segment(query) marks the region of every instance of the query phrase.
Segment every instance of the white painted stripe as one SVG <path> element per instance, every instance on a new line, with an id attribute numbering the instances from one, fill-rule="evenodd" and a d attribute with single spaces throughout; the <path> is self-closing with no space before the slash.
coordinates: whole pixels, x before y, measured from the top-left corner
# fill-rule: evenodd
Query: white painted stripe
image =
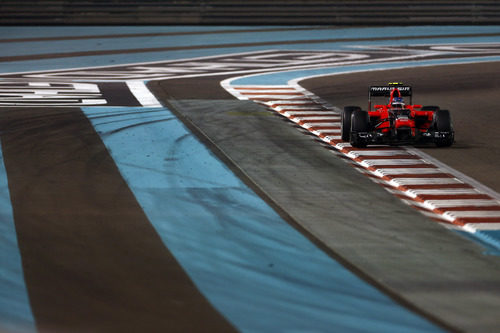
<path id="1" fill-rule="evenodd" d="M 285 103 L 286 101 L 293 100 L 309 101 L 310 104 L 310 99 L 302 95 L 282 95 L 278 96 L 274 95 L 264 95 L 262 96 L 244 96 L 248 99 L 255 99 L 259 98 L 264 99 L 275 99 L 270 101 L 266 101 L 266 103 L 275 102 L 281 102 Z"/>
<path id="2" fill-rule="evenodd" d="M 76 100 L 54 100 L 50 101 L 46 99 L 44 103 L 0 103 L 0 106 L 7 106 L 12 107 L 14 106 L 31 107 L 48 106 L 53 107 L 78 106 L 82 105 L 86 106 L 95 105 L 104 105 L 108 102 L 104 99 L 85 99 L 80 101 Z"/>
<path id="3" fill-rule="evenodd" d="M 143 81 L 127 81 L 126 83 L 132 93 L 141 104 L 142 106 L 147 107 L 161 107 L 161 104 L 150 91 L 146 86 Z"/>
<path id="4" fill-rule="evenodd" d="M 275 107 L 273 110 L 282 114 L 288 114 L 290 115 L 286 117 L 289 117 L 297 115 L 303 115 L 305 116 L 313 114 L 323 114 L 325 111 L 324 115 L 327 116 L 338 116 L 337 114 L 333 114 L 325 113 L 329 111 L 321 110 L 316 110 L 306 109 L 302 110 L 291 108 L 287 108 L 285 107 L 279 110 L 278 111 Z"/>
<path id="5" fill-rule="evenodd" d="M 427 207 L 431 207 L 431 209 L 438 208 L 466 206 L 478 206 L 476 207 L 486 206 L 497 205 L 498 201 L 490 199 L 445 199 L 441 200 L 426 200 L 423 204 Z"/>
<path id="6" fill-rule="evenodd" d="M 306 123 L 303 125 L 302 126 L 307 129 L 311 128 L 312 127 L 335 127 L 340 125 L 340 123 L 336 122 L 326 122 L 324 123 Z"/>
<path id="7" fill-rule="evenodd" d="M 254 94 L 271 94 L 284 93 L 297 92 L 293 89 L 236 89 L 238 93 L 239 93 L 243 95 Z"/>
<path id="8" fill-rule="evenodd" d="M 345 148 L 349 148 L 352 147 L 350 143 L 346 142 L 340 142 L 342 143 L 338 143 L 334 146 L 338 149 L 341 150 Z"/>
<path id="9" fill-rule="evenodd" d="M 291 111 L 296 114 L 289 114 L 289 111 L 285 111 L 281 113 L 289 118 L 303 118 L 301 119 L 306 120 L 317 121 L 322 120 L 326 122 L 332 121 L 337 122 L 340 124 L 340 119 L 337 115 L 321 114 L 321 111 L 317 112 L 315 112 L 299 113 Z"/>
<path id="10" fill-rule="evenodd" d="M 435 168 L 407 168 L 401 167 L 403 168 L 391 168 L 383 169 L 385 168 L 375 170 L 374 172 L 378 175 L 383 175 L 381 176 L 390 175 L 411 174 L 434 174 L 443 173 L 443 171 L 439 169 Z"/>
<path id="11" fill-rule="evenodd" d="M 280 89 L 261 89 L 263 90 L 255 89 L 236 89 L 235 92 L 243 96 L 264 95 L 274 95 L 291 94 L 289 93 L 296 94 L 301 94 L 301 93 L 294 90 L 286 89 L 278 90 Z"/>
<path id="12" fill-rule="evenodd" d="M 326 130 L 321 129 L 320 130 L 316 130 L 313 132 L 316 132 L 320 134 L 326 134 L 324 133 L 333 134 L 341 134 L 341 130 L 331 129 L 324 129 Z"/>
<path id="13" fill-rule="evenodd" d="M 470 228 L 476 229 L 479 230 L 500 230 L 500 223 L 469 223 L 466 225 Z"/>
<path id="14" fill-rule="evenodd" d="M 413 155 L 404 150 L 365 150 L 363 151 L 350 151 L 347 155 L 354 158 L 360 156 L 384 156 L 403 155 Z"/>
<path id="15" fill-rule="evenodd" d="M 323 110 L 325 110 L 324 108 L 320 106 L 308 105 L 285 105 L 283 106 L 276 106 L 273 108 L 277 111 L 287 110 L 291 111 L 300 110 L 304 112 L 309 112 L 307 111 L 316 112 Z"/>
<path id="16" fill-rule="evenodd" d="M 393 186 L 408 185 L 425 185 L 430 184 L 428 185 L 437 184 L 462 184 L 463 182 L 462 181 L 455 178 L 395 178 L 390 181 L 389 184 Z"/>
<path id="17" fill-rule="evenodd" d="M 232 87 L 238 90 L 247 90 L 251 89 L 264 90 L 292 90 L 296 91 L 296 89 L 288 85 L 237 85 Z"/>
<path id="18" fill-rule="evenodd" d="M 268 87 L 263 89 L 259 89 L 259 87 L 250 87 L 246 89 L 244 89 L 240 88 L 235 90 L 241 93 L 253 92 L 262 93 L 270 93 L 268 94 L 277 93 L 302 93 L 294 89 L 289 89 L 291 88 L 283 89 L 285 87 L 279 88 L 274 88 Z"/>
<path id="19" fill-rule="evenodd" d="M 321 139 L 324 139 L 322 140 L 328 143 L 332 140 L 340 140 L 341 138 L 340 134 L 339 136 L 332 135 L 328 135 Z M 315 131 L 313 131 L 313 133 L 319 136 L 320 134 Z"/>
<path id="20" fill-rule="evenodd" d="M 500 221 L 500 211 L 494 211 L 486 210 L 484 211 L 449 211 L 443 214 L 444 215 L 449 216 L 453 218 L 474 217 L 479 217 L 477 218 L 486 217 L 498 217 Z"/>
<path id="21" fill-rule="evenodd" d="M 371 159 L 366 159 L 360 162 L 360 164 L 364 166 L 368 166 L 387 165 L 402 165 L 400 166 L 408 165 L 412 165 L 425 163 L 426 162 L 421 160 L 415 159 L 375 159 L 369 160 Z"/>
<path id="22" fill-rule="evenodd" d="M 288 85 L 260 85 L 256 86 L 252 85 L 234 85 L 236 86 L 231 86 L 232 88 L 237 89 L 254 88 L 268 88 L 272 89 L 277 88 L 284 88 L 294 90 L 296 89 Z"/>
<path id="23" fill-rule="evenodd" d="M 28 84 L 29 86 L 40 87 L 49 87 L 51 86 L 49 82 L 29 82 Z"/>
<path id="24" fill-rule="evenodd" d="M 56 90 L 42 92 L 34 90 L 34 93 L 21 96 L 14 96 L 10 93 L 0 93 L 0 96 L 10 96 L 8 97 L 2 97 L 1 101 L 13 102 L 18 101 L 33 101 L 56 100 L 73 99 L 94 98 L 98 98 L 103 96 L 99 93 L 95 93 L 73 92 L 68 92 L 54 91 Z"/>
<path id="25" fill-rule="evenodd" d="M 339 121 L 339 117 L 327 116 L 297 116 L 299 117 L 290 118 L 294 121 L 309 121 L 322 120 L 334 122 L 338 122 Z"/>
<path id="26" fill-rule="evenodd" d="M 263 102 L 257 101 L 254 102 L 265 104 L 269 106 L 276 106 L 286 104 L 298 104 L 296 105 L 305 104 L 311 104 L 311 100 L 306 98 L 300 98 L 298 99 L 285 100 L 281 99 L 268 101 Z"/>
<path id="27" fill-rule="evenodd" d="M 316 111 L 318 110 L 313 111 L 309 111 L 305 110 L 307 111 L 286 111 L 282 113 L 288 117 L 289 117 L 297 115 L 316 114 L 318 114 L 320 113 L 325 115 L 334 116 L 334 117 L 339 115 L 338 114 L 334 112 L 326 111 Z"/>
<path id="28" fill-rule="evenodd" d="M 334 113 L 326 113 L 330 111 L 323 108 L 315 108 L 307 107 L 305 106 L 301 108 L 299 107 L 292 107 L 284 106 L 282 107 L 275 107 L 273 108 L 274 110 L 283 114 L 285 112 L 289 112 L 293 115 L 298 114 L 308 115 L 309 114 L 319 114 L 330 115 L 339 116 L 338 114 Z"/>
<path id="29" fill-rule="evenodd" d="M 238 92 L 233 92 L 229 91 L 231 94 L 232 92 L 232 95 L 236 97 L 240 100 L 250 100 L 250 99 L 237 93 Z M 259 103 L 259 101 L 255 101 L 253 102 Z"/>
<path id="30" fill-rule="evenodd" d="M 325 112 L 325 114 L 326 115 L 330 114 L 326 112 L 330 112 L 329 111 L 323 108 L 317 108 L 305 105 L 301 105 L 303 106 L 291 106 L 273 107 L 274 110 L 278 112 L 283 112 L 281 111 L 289 112 L 293 112 L 297 114 L 316 114 Z M 331 114 L 338 116 L 336 112 Z"/>
<path id="31" fill-rule="evenodd" d="M 419 195 L 442 195 L 465 194 L 479 194 L 480 192 L 473 188 L 453 188 L 449 189 L 410 189 L 405 192 L 408 196 L 415 197 Z"/>

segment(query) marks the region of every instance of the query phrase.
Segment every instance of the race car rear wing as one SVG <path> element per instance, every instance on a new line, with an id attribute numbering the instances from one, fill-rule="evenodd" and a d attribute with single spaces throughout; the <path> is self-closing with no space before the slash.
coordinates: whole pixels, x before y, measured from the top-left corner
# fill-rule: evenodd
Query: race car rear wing
<path id="1" fill-rule="evenodd" d="M 392 85 L 388 86 L 371 86 L 370 89 L 370 97 L 375 96 L 379 96 L 390 97 L 392 90 L 396 89 L 400 92 L 401 96 L 401 97 L 412 96 L 412 90 L 410 86 L 399 86 Z"/>
<path id="2" fill-rule="evenodd" d="M 368 110 L 371 110 L 371 97 L 391 97 L 392 92 L 397 89 L 400 97 L 410 97 L 410 104 L 412 104 L 412 90 L 411 86 L 406 86 L 399 83 L 389 83 L 389 86 L 371 86 L 369 92 L 369 101 Z"/>

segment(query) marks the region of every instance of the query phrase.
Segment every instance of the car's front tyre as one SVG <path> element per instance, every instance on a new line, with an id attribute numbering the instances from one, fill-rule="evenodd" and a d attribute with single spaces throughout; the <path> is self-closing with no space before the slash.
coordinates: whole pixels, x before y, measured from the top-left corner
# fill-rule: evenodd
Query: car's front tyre
<path id="1" fill-rule="evenodd" d="M 341 115 L 341 135 L 342 141 L 350 142 L 351 122 L 351 117 L 353 112 L 357 110 L 361 111 L 361 108 L 357 106 L 346 106 L 342 112 Z"/>
<path id="2" fill-rule="evenodd" d="M 370 120 L 368 112 L 360 110 L 353 110 L 351 117 L 351 123 L 350 144 L 354 147 L 359 148 L 363 148 L 367 146 L 368 141 L 366 135 L 370 130 Z"/>

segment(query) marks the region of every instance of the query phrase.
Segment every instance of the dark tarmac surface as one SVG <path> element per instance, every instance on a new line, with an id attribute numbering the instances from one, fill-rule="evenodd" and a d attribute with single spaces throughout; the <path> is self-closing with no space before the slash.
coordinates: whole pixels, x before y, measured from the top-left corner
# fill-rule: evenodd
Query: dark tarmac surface
<path id="1" fill-rule="evenodd" d="M 265 108 L 252 102 L 234 101 L 219 87 L 220 78 L 203 79 L 204 99 L 196 99 L 200 81 L 172 80 L 151 83 L 150 88 L 163 101 L 239 176 L 260 195 L 288 221 L 331 255 L 366 280 L 382 289 L 402 304 L 450 330 L 479 331 L 493 331 L 498 328 L 497 314 L 500 307 L 500 261 L 497 257 L 485 256 L 481 247 L 442 227 L 400 201 L 381 187 L 363 176 L 311 137 L 302 133 L 289 122 L 278 116 L 267 113 Z M 360 104 L 366 94 L 366 81 L 359 79 L 359 93 L 345 82 L 334 86 L 330 81 L 309 80 L 303 85 L 336 106 L 339 96 L 343 96 L 342 100 Z M 456 146 L 443 150 L 430 148 L 425 151 L 437 157 L 443 152 L 463 158 L 463 148 L 467 131 L 462 131 L 462 125 L 468 117 L 457 111 L 456 130 L 460 132 Z M 435 94 L 428 104 L 439 104 L 455 111 L 451 93 L 445 101 L 438 97 L 450 91 L 455 83 L 441 80 L 441 84 L 428 85 L 428 89 Z M 477 145 L 477 156 L 490 149 L 487 141 Z M 426 96 L 421 84 L 415 83 L 418 96 Z M 398 73 L 393 76 L 410 83 L 412 77 L 403 77 Z M 463 95 L 464 86 L 456 86 L 456 95 Z M 456 75 L 466 77 L 470 70 Z M 490 157 L 482 159 L 491 166 Z M 495 135 L 492 130 L 484 130 L 483 134 L 489 133 Z M 438 90 L 445 84 L 444 91 Z M 494 183 L 488 182 L 489 186 L 494 187 Z M 492 93 L 495 87 L 487 89 Z"/>

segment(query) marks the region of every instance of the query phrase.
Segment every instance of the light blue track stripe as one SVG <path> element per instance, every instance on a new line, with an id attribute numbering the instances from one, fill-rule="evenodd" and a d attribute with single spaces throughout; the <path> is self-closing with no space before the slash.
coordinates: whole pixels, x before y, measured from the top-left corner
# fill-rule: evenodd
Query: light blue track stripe
<path id="1" fill-rule="evenodd" d="M 56 50 L 61 53 L 69 52 L 115 50 L 128 50 L 133 45 L 140 48 L 177 47 L 209 45 L 213 46 L 236 43 L 255 43 L 268 42 L 305 41 L 310 42 L 316 40 L 339 39 L 335 42 L 328 42 L 328 44 L 345 43 L 354 44 L 363 43 L 371 41 L 349 41 L 343 42 L 342 39 L 364 38 L 397 37 L 408 40 L 418 37 L 417 42 L 424 36 L 449 35 L 452 39 L 454 34 L 490 32 L 500 33 L 500 27 L 488 27 L 471 31 L 470 27 L 443 27 L 439 29 L 427 27 L 423 27 L 417 30 L 409 27 L 400 27 L 399 29 L 389 28 L 367 29 L 328 29 L 302 30 L 286 32 L 280 31 L 244 32 L 236 32 L 228 34 L 220 34 L 214 33 L 210 34 L 177 35 L 117 38 L 102 38 L 77 40 L 13 42 L 1 43 L 5 45 L 2 56 L 8 56 L 36 54 L 51 54 Z M 474 39 L 481 38 L 473 35 Z M 470 37 L 458 37 L 462 38 L 472 38 Z M 391 40 L 385 42 L 395 42 Z M 32 46 L 27 49 L 27 45 Z"/>
<path id="2" fill-rule="evenodd" d="M 465 43 L 498 42 L 498 37 L 488 37 L 452 38 L 454 37 L 435 39 L 414 39 L 411 37 L 423 35 L 425 36 L 467 33 L 500 33 L 500 26 L 468 26 L 464 27 L 444 26 L 419 26 L 417 27 L 401 27 L 397 29 L 391 28 L 358 28 L 325 30 L 321 29 L 308 31 L 280 32 L 244 33 L 213 35 L 213 41 L 217 44 L 241 43 L 242 39 L 247 42 L 250 37 L 259 41 L 274 41 L 349 38 L 356 38 L 389 37 L 400 36 L 405 38 L 400 40 L 378 41 L 360 41 L 285 45 L 244 47 L 222 47 L 211 49 L 170 51 L 166 52 L 150 52 L 134 54 L 125 54 L 48 59 L 26 61 L 0 62 L 0 73 L 8 73 L 75 68 L 77 62 L 79 67 L 84 67 L 126 64 L 142 62 L 162 61 L 227 54 L 234 53 L 273 49 L 286 50 L 350 50 L 352 45 L 396 45 L 442 43 Z M 107 49 L 113 49 L 127 47 L 139 48 L 172 46 L 180 46 L 187 42 L 195 41 L 200 44 L 207 44 L 199 37 L 185 36 L 181 39 L 172 39 L 168 37 L 158 37 L 156 41 L 151 41 L 147 38 L 140 38 L 108 40 L 97 39 L 90 41 L 47 41 L 42 44 L 42 50 L 37 42 L 16 43 L 20 46 L 16 50 L 11 43 L 6 44 L 11 55 L 36 54 L 44 49 L 51 53 L 55 52 L 74 51 L 76 46 L 82 51 L 95 51 L 96 43 Z M 0 27 L 0 34 L 16 37 L 23 37 L 26 31 L 17 27 Z M 58 35 L 50 27 L 40 28 L 40 35 Z M 158 27 L 158 32 L 179 31 L 178 27 Z M 102 34 L 118 32 L 112 27 L 99 27 Z M 125 33 L 132 33 L 133 29 L 128 28 Z M 140 26 L 136 32 L 145 32 Z M 45 28 L 48 32 L 42 33 Z M 95 29 L 89 31 L 95 33 Z"/>
<path id="3" fill-rule="evenodd" d="M 101 137 L 126 181 L 165 245 L 173 254 L 200 290 L 215 307 L 242 332 L 340 331 L 345 332 L 433 332 L 440 330 L 427 321 L 401 307 L 376 289 L 362 281 L 329 257 L 284 221 L 189 132 L 169 110 L 162 108 L 112 108 L 91 107 L 83 109 Z"/>
<path id="4" fill-rule="evenodd" d="M 402 68 L 443 65 L 473 63 L 484 62 L 500 61 L 500 56 L 488 56 L 484 57 L 469 57 L 446 59 L 423 60 L 413 61 L 397 62 L 379 63 L 356 65 L 331 67 L 324 67 L 316 69 L 294 70 L 279 72 L 251 75 L 233 80 L 230 84 L 239 85 L 287 85 L 290 80 L 321 75 L 347 74 L 349 73 L 379 70 L 386 70 Z"/>
<path id="5" fill-rule="evenodd" d="M 469 43 L 490 42 L 492 38 L 456 38 L 433 40 L 403 40 L 387 42 L 388 41 L 353 43 L 331 43 L 280 45 L 273 47 L 268 46 L 264 47 L 260 46 L 256 47 L 229 47 L 209 49 L 191 50 L 187 53 L 186 50 L 162 52 L 152 52 L 132 54 L 124 54 L 62 58 L 27 61 L 0 62 L 0 74 L 36 71 L 46 71 L 66 69 L 71 69 L 75 68 L 75 64 L 79 64 L 78 67 L 112 66 L 120 64 L 128 64 L 159 61 L 165 61 L 180 60 L 188 58 L 193 58 L 224 55 L 235 53 L 261 51 L 273 49 L 280 50 L 329 51 L 346 51 L 354 53 L 359 52 L 359 49 L 353 49 L 352 45 L 361 46 L 401 45 L 410 44 L 445 43 Z"/>
<path id="6" fill-rule="evenodd" d="M 337 39 L 339 41 L 324 43 L 333 45 L 338 44 L 380 43 L 382 41 L 342 41 L 342 39 L 376 38 L 387 37 L 402 37 L 401 41 L 388 40 L 384 42 L 405 44 L 417 36 L 412 42 L 421 43 L 422 36 L 429 37 L 440 35 L 449 35 L 457 40 L 453 35 L 462 33 L 479 33 L 483 31 L 500 33 L 500 27 L 489 27 L 485 29 L 476 29 L 471 32 L 469 27 L 457 27 L 453 29 L 449 27 L 443 27 L 439 29 L 424 27 L 417 30 L 406 27 L 401 27 L 397 29 L 389 28 L 367 29 L 342 29 L 332 30 L 328 29 L 302 30 L 286 32 L 281 31 L 243 32 L 237 32 L 229 34 L 222 34 L 178 35 L 118 38 L 106 38 L 75 40 L 15 42 L 1 43 L 5 46 L 2 52 L 2 57 L 36 54 L 53 54 L 55 50 L 59 53 L 87 51 L 121 50 L 125 51 L 131 48 L 138 48 L 187 47 L 210 45 L 214 47 L 235 43 L 250 43 L 300 41 L 306 41 L 308 45 L 313 40 Z M 466 38 L 477 40 L 484 37 L 458 37 L 462 39 Z M 497 37 L 485 37 L 489 38 L 499 38 Z"/>
<path id="7" fill-rule="evenodd" d="M 35 28 L 32 26 L 6 26 L 0 27 L 1 39 L 28 38 L 61 37 L 90 36 L 95 36 L 113 34 L 127 34 L 150 33 L 172 33 L 195 32 L 203 31 L 216 33 L 222 30 L 237 30 L 260 29 L 262 30 L 280 28 L 293 28 L 297 26 L 222 26 L 155 26 L 123 26 L 66 26 L 62 27 L 58 26 L 40 26 Z"/>
<path id="8" fill-rule="evenodd" d="M 0 332 L 35 332 L 34 320 L 29 301 L 25 284 L 22 265 L 17 240 L 17 238 L 9 192 L 7 176 L 4 164 L 3 155 L 0 148 L 0 264 Z"/>

